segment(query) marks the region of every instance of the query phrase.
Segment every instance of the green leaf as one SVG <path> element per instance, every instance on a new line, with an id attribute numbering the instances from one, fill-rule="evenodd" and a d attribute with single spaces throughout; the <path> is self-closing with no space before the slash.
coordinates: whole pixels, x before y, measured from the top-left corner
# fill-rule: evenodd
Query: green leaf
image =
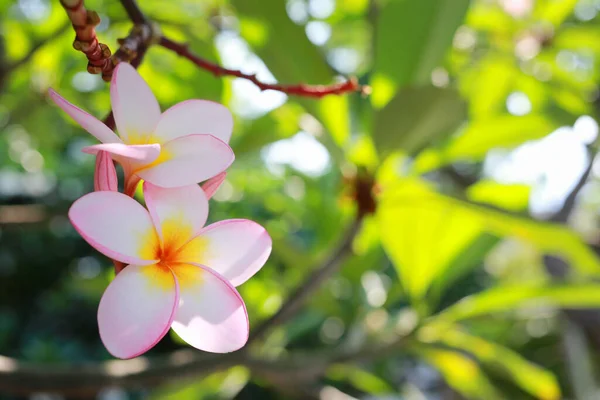
<path id="1" fill-rule="evenodd" d="M 356 388 L 370 394 L 377 394 L 392 393 L 396 390 L 385 381 L 375 374 L 353 365 L 335 364 L 330 367 L 327 372 L 327 377 L 330 379 L 340 381 L 347 381 Z"/>
<path id="2" fill-rule="evenodd" d="M 431 71 L 441 63 L 452 41 L 455 32 L 462 22 L 469 5 L 469 0 L 390 0 L 378 12 L 378 18 L 376 22 L 376 36 L 372 103 L 377 108 L 384 106 L 392 97 L 396 89 L 401 88 L 409 84 L 424 84 L 430 82 Z"/>
<path id="3" fill-rule="evenodd" d="M 445 290 L 450 287 L 462 277 L 474 268 L 481 265 L 486 256 L 500 241 L 499 237 L 487 233 L 483 233 L 470 243 L 468 247 L 461 251 L 459 255 L 432 281 L 430 290 L 428 297 L 431 307 L 435 307 Z"/>
<path id="4" fill-rule="evenodd" d="M 531 188 L 530 186 L 522 184 L 503 184 L 489 180 L 482 180 L 472 185 L 467 189 L 466 193 L 469 199 L 475 202 L 490 204 L 495 206 L 514 211 L 523 211 L 527 209 Z"/>
<path id="5" fill-rule="evenodd" d="M 278 140 L 287 138 L 292 136 L 298 132 L 298 125 L 300 117 L 303 112 L 301 107 L 292 103 L 287 103 L 263 116 L 248 122 L 247 128 L 243 130 L 243 135 L 237 135 L 232 138 L 232 146 L 237 156 L 257 151 L 261 149 L 268 144 Z"/>
<path id="6" fill-rule="evenodd" d="M 431 86 L 424 86 L 420 87 L 410 87 L 403 89 L 375 116 L 374 141 L 377 148 L 381 155 L 386 155 L 396 150 L 403 150 L 410 154 L 415 153 L 433 142 L 453 133 L 466 119 L 466 105 L 455 90 L 451 89 L 438 88 Z"/>
<path id="7" fill-rule="evenodd" d="M 547 306 L 577 308 L 595 308 L 600 307 L 600 284 L 566 284 L 564 285 L 534 286 L 529 285 L 509 286 L 499 286 L 468 297 L 449 307 L 436 316 L 432 322 L 450 322 L 484 315 L 497 312 L 509 311 L 519 308 L 531 306 Z"/>
<path id="8" fill-rule="evenodd" d="M 530 140 L 542 138 L 553 131 L 558 126 L 546 117 L 541 115 L 511 116 L 507 115 L 471 122 L 462 134 L 452 141 L 444 150 L 444 159 L 449 162 L 464 159 L 477 160 L 483 158 L 491 148 L 511 148 Z"/>
<path id="9" fill-rule="evenodd" d="M 430 149 L 420 154 L 415 163 L 415 170 L 421 174 L 447 164 L 458 161 L 478 161 L 483 159 L 492 148 L 512 148 L 531 140 L 540 139 L 550 133 L 559 126 L 546 116 L 540 115 L 515 116 L 504 115 L 470 122 L 460 134 L 440 150 Z"/>
<path id="10" fill-rule="evenodd" d="M 394 200 L 381 202 L 377 212 L 381 241 L 386 252 L 395 266 L 404 287 L 413 299 L 423 298 L 432 282 L 450 266 L 451 262 L 470 246 L 481 234 L 484 228 L 483 222 L 478 216 L 467 209 L 447 201 L 430 190 L 425 184 L 417 180 L 404 180 L 394 194 Z"/>
<path id="11" fill-rule="evenodd" d="M 560 399 L 561 391 L 555 376 L 550 372 L 530 362 L 508 348 L 485 340 L 479 337 L 471 335 L 457 327 L 452 327 L 447 330 L 442 330 L 438 341 L 455 349 L 465 351 L 476 357 L 484 366 L 488 366 L 513 380 L 522 389 L 538 399 L 549 400 Z"/>
<path id="12" fill-rule="evenodd" d="M 547 0 L 539 3 L 534 15 L 538 18 L 557 26 L 561 25 L 573 11 L 579 0 Z"/>
<path id="13" fill-rule="evenodd" d="M 333 82 L 335 75 L 318 48 L 309 41 L 302 26 L 296 25 L 289 19 L 285 7 L 285 2 L 278 0 L 232 0 L 232 4 L 236 7 L 240 20 L 242 36 L 247 40 L 256 54 L 262 59 L 279 82 L 286 84 L 308 83 L 313 84 L 328 84 Z M 320 100 L 303 98 L 293 98 L 320 121 L 330 136 L 323 135 L 324 143 L 332 153 L 333 157 L 339 159 L 343 158 L 340 148 L 345 144 L 350 134 L 348 106 L 347 96 L 335 96 L 331 95 Z"/>
<path id="14" fill-rule="evenodd" d="M 377 212 L 380 229 L 380 235 L 383 246 L 396 268 L 403 284 L 413 298 L 422 298 L 433 281 L 446 271 L 454 260 L 484 232 L 500 237 L 516 237 L 535 245 L 539 250 L 562 257 L 570 263 L 574 270 L 586 275 L 600 275 L 600 261 L 594 253 L 574 232 L 560 225 L 542 222 L 472 204 L 437 193 L 421 180 L 413 178 L 399 179 L 388 187 L 381 197 Z"/>
<path id="15" fill-rule="evenodd" d="M 443 376 L 448 385 L 454 389 L 467 399 L 480 400 L 498 400 L 506 398 L 500 394 L 489 380 L 476 362 L 464 355 L 458 352 L 430 347 L 417 348 L 417 354 L 421 356 L 425 361 L 437 369 Z"/>

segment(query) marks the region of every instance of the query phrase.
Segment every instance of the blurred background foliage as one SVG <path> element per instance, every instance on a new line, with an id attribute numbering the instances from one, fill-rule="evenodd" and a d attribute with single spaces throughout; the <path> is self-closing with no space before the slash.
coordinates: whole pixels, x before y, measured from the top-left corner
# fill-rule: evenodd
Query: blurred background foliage
<path id="1" fill-rule="evenodd" d="M 164 108 L 191 97 L 221 101 L 233 110 L 236 121 L 232 143 L 237 159 L 211 203 L 210 221 L 245 217 L 262 223 L 274 238 L 273 254 L 261 272 L 240 288 L 254 326 L 277 311 L 290 292 L 334 249 L 356 215 L 352 182 L 358 177 L 375 177 L 376 213 L 366 216 L 354 244 L 354 253 L 293 318 L 249 349 L 259 357 L 278 358 L 293 352 L 346 349 L 398 341 L 396 350 L 368 362 L 332 364 L 323 376 L 288 382 L 264 378 L 241 366 L 191 381 L 136 391 L 113 387 L 96 394 L 98 399 L 303 398 L 340 399 L 599 399 L 600 277 L 598 210 L 600 203 L 600 164 L 594 162 L 597 146 L 600 69 L 600 0 L 185 0 L 170 2 L 146 0 L 139 6 L 172 39 L 188 42 L 192 50 L 203 57 L 272 82 L 326 84 L 349 75 L 372 87 L 372 95 L 328 96 L 320 100 L 292 97 L 276 92 L 260 92 L 252 83 L 239 79 L 217 78 L 163 48 L 152 46 L 139 69 Z M 100 118 L 109 112 L 108 84 L 85 71 L 86 59 L 71 47 L 74 35 L 59 1 L 21 0 L 0 3 L 0 354 L 45 365 L 109 360 L 97 334 L 96 309 L 101 294 L 113 276 L 112 265 L 80 239 L 64 216 L 72 201 L 93 189 L 93 158 L 79 151 L 93 140 L 46 99 L 49 86 Z M 117 38 L 125 36 L 132 26 L 118 1 L 88 0 L 85 5 L 101 15 L 98 37 L 115 51 Z M 184 346 L 172 333 L 148 354 L 151 358 Z M 62 398 L 39 394 L 31 399 Z"/>

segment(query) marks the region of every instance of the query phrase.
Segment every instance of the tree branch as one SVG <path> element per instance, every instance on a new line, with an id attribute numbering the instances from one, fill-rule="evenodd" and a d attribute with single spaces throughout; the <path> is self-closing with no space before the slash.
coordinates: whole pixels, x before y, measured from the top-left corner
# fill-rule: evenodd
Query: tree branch
<path id="1" fill-rule="evenodd" d="M 333 274 L 344 260 L 352 253 L 352 244 L 354 239 L 359 231 L 362 220 L 361 214 L 359 214 L 350 227 L 339 245 L 321 266 L 314 268 L 312 274 L 298 287 L 294 291 L 275 314 L 260 324 L 256 329 L 252 331 L 249 339 L 248 344 L 263 336 L 267 332 L 274 327 L 283 323 L 295 315 L 306 300 L 319 288 L 321 284 Z"/>
<path id="2" fill-rule="evenodd" d="M 338 95 L 353 92 L 359 92 L 365 95 L 370 92 L 370 87 L 359 84 L 356 78 L 352 78 L 344 82 L 330 85 L 308 85 L 304 84 L 290 85 L 270 84 L 259 81 L 255 74 L 245 74 L 238 70 L 228 69 L 204 59 L 197 55 L 191 52 L 186 44 L 177 43 L 163 36 L 159 41 L 159 45 L 168 49 L 189 60 L 199 67 L 213 74 L 218 77 L 223 76 L 232 76 L 248 80 L 252 82 L 263 91 L 268 90 L 273 90 L 292 95 L 307 97 L 321 98 L 327 95 L 334 94 Z"/>
<path id="3" fill-rule="evenodd" d="M 187 349 L 174 352 L 166 357 L 150 360 L 144 357 L 128 360 L 115 360 L 85 364 L 53 365 L 21 362 L 8 357 L 0 356 L 0 392 L 21 395 L 26 395 L 38 392 L 57 393 L 67 396 L 80 396 L 93 395 L 106 386 L 118 386 L 125 389 L 135 389 L 153 387 L 162 383 L 187 380 L 238 365 L 246 366 L 255 374 L 279 381 L 309 381 L 319 378 L 331 364 L 343 362 L 368 362 L 401 349 L 404 345 L 404 338 L 398 338 L 392 342 L 372 344 L 367 344 L 355 350 L 334 349 L 327 351 L 295 353 L 273 360 L 254 358 L 243 352 L 232 353 L 220 355 L 209 354 Z"/>
<path id="4" fill-rule="evenodd" d="M 147 24 L 147 19 L 137 4 L 135 0 L 121 0 L 121 3 L 127 14 L 130 20 L 135 24 Z"/>
<path id="5" fill-rule="evenodd" d="M 76 37 L 73 43 L 74 48 L 84 53 L 88 60 L 88 72 L 95 74 L 111 75 L 114 66 L 111 60 L 111 52 L 108 46 L 98 41 L 95 30 L 95 26 L 99 24 L 100 18 L 96 12 L 86 10 L 82 0 L 59 0 L 64 9 L 65 9 L 75 31 Z"/>
<path id="6" fill-rule="evenodd" d="M 560 210 L 551 217 L 550 216 L 549 221 L 561 223 L 566 223 L 571 213 L 575 206 L 575 202 L 578 195 L 581 190 L 585 185 L 587 181 L 592 170 L 593 165 L 594 157 L 593 153 L 588 149 L 588 155 L 589 161 L 587 166 L 574 187 L 571 191 L 566 198 L 564 203 Z"/>

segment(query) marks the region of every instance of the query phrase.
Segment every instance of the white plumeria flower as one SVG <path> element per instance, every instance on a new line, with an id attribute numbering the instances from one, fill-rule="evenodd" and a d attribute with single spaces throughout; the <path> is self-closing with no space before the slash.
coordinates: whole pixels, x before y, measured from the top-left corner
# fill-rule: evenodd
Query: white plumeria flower
<path id="1" fill-rule="evenodd" d="M 184 340 L 192 346 L 205 351 L 221 353 L 234 351 L 244 346 L 248 338 L 249 324 L 244 302 L 235 288 L 253 276 L 265 263 L 271 252 L 272 242 L 267 230 L 253 221 L 239 219 L 222 221 L 204 227 L 208 213 L 208 200 L 204 192 L 197 184 L 176 188 L 163 188 L 144 182 L 144 193 L 147 209 L 130 197 L 115 191 L 99 191 L 87 194 L 76 201 L 69 210 L 69 217 L 73 225 L 83 238 L 98 251 L 115 260 L 128 264 L 108 286 L 99 304 L 98 317 L 100 336 L 107 350 L 117 358 L 132 358 L 150 350 L 172 328 Z"/>
<path id="2" fill-rule="evenodd" d="M 127 63 L 119 63 L 114 70 L 110 90 L 111 103 L 119 137 L 101 121 L 70 103 L 53 90 L 49 90 L 50 98 L 78 123 L 102 143 L 84 148 L 85 152 L 95 154 L 100 151 L 106 151 L 123 166 L 125 174 L 125 194 L 132 195 L 141 179 L 162 187 L 177 187 L 201 182 L 217 175 L 229 167 L 234 159 L 234 154 L 228 144 L 233 129 L 233 119 L 229 110 L 223 105 L 208 100 L 187 100 L 175 105 L 162 113 L 155 97 L 147 84 L 135 69 Z"/>

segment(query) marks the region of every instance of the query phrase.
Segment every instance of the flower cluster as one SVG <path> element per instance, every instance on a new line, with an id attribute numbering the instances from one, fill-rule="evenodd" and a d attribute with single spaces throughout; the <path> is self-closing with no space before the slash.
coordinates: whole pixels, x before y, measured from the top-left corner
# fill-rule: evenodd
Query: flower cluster
<path id="1" fill-rule="evenodd" d="M 244 346 L 248 338 L 249 326 L 245 305 L 235 287 L 245 282 L 263 266 L 270 254 L 272 241 L 264 228 L 249 220 L 227 220 L 204 226 L 208 215 L 208 200 L 224 180 L 227 169 L 235 158 L 228 144 L 233 125 L 232 116 L 226 107 L 210 101 L 190 100 L 178 104 L 161 113 L 158 103 L 147 84 L 132 66 L 121 62 L 115 69 L 111 83 L 111 101 L 119 137 L 99 120 L 68 102 L 53 90 L 49 92 L 51 99 L 101 143 L 85 148 L 84 152 L 97 155 L 94 182 L 95 192 L 87 194 L 74 202 L 69 211 L 69 217 L 74 227 L 89 244 L 108 257 L 127 265 L 110 284 L 100 300 L 98 315 L 100 338 L 109 352 L 117 358 L 133 358 L 149 350 L 172 328 L 186 342 L 201 350 L 220 353 L 234 351 Z M 124 193 L 119 192 L 114 160 L 122 166 L 124 173 Z M 146 208 L 132 198 L 141 179 Z"/>

